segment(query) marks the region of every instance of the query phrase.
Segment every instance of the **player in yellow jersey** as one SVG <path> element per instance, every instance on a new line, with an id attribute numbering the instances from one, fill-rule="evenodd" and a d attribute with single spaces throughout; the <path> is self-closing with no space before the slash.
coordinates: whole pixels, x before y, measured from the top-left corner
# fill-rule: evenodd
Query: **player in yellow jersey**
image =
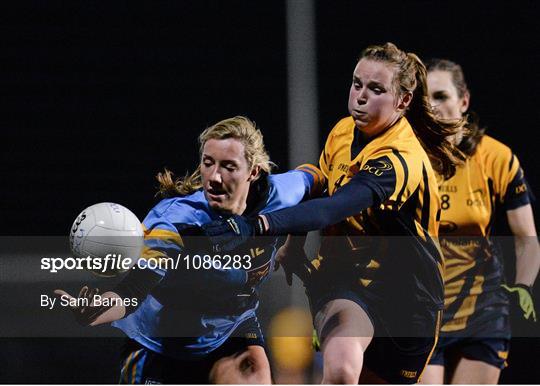
<path id="1" fill-rule="evenodd" d="M 359 379 L 366 382 L 417 383 L 437 340 L 439 317 L 443 304 L 442 258 L 436 242 L 440 204 L 434 167 L 441 175 L 452 176 L 460 154 L 446 138 L 458 132 L 461 121 L 442 121 L 432 114 L 428 99 L 425 66 L 415 54 L 403 52 L 390 42 L 380 46 L 371 46 L 363 51 L 354 71 L 349 96 L 349 117 L 340 120 L 330 134 L 320 160 L 320 168 L 327 180 L 329 197 L 314 199 L 288 209 L 266 213 L 255 218 L 237 216 L 203 226 L 217 248 L 229 248 L 253 235 L 293 234 L 324 228 L 322 245 L 310 276 L 305 283 L 324 359 L 323 383 L 358 383 Z M 288 259 L 297 259 L 300 255 L 291 254 Z"/>
<path id="2" fill-rule="evenodd" d="M 469 133 L 456 135 L 455 143 L 467 156 L 466 163 L 457 169 L 454 177 L 443 182 L 439 187 L 442 203 L 440 242 L 445 260 L 445 307 L 440 339 L 423 381 L 427 383 L 442 383 L 445 378 L 452 383 L 497 383 L 501 369 L 505 366 L 510 340 L 509 311 L 507 292 L 518 293 L 525 318 L 536 319 L 530 290 L 540 267 L 540 255 L 527 184 L 517 158 L 508 147 L 485 134 L 475 121 L 468 124 Z M 428 86 L 431 102 L 443 118 L 453 119 L 462 117 L 467 112 L 469 104 L 469 92 L 460 66 L 448 60 L 436 59 L 428 63 Z M 516 238 L 517 273 L 514 287 L 503 286 L 503 271 L 498 250 L 489 238 L 496 208 L 505 210 L 510 228 Z"/>

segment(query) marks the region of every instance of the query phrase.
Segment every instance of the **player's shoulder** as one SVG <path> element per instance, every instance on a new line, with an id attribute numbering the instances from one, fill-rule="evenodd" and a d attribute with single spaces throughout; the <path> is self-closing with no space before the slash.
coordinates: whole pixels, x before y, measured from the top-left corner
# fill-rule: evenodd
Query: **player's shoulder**
<path id="1" fill-rule="evenodd" d="M 210 221 L 209 206 L 202 190 L 200 190 L 188 195 L 163 199 L 150 210 L 144 221 L 145 226 L 149 228 L 158 223 L 166 223 L 174 225 L 184 224 L 185 225 L 200 225 Z"/>
<path id="2" fill-rule="evenodd" d="M 490 136 L 484 135 L 481 139 L 473 156 L 475 158 L 481 163 L 487 167 L 491 166 L 496 168 L 500 167 L 504 167 L 512 161 L 514 157 L 513 153 L 510 147 Z"/>
<path id="3" fill-rule="evenodd" d="M 511 154 L 512 152 L 509 146 L 508 146 L 496 139 L 488 135 L 483 135 L 479 143 L 477 148 L 477 152 L 481 154 L 495 153 L 502 154 Z"/>
<path id="4" fill-rule="evenodd" d="M 342 134 L 349 133 L 352 128 L 354 127 L 354 121 L 352 117 L 348 116 L 341 119 L 335 124 L 331 132 L 331 134 L 333 134 L 337 135 Z"/>
<path id="5" fill-rule="evenodd" d="M 328 140 L 332 141 L 335 137 L 336 138 L 340 137 L 344 135 L 349 135 L 351 131 L 354 127 L 354 122 L 352 117 L 348 116 L 339 120 L 334 126 L 328 135 Z"/>
<path id="6" fill-rule="evenodd" d="M 387 140 L 388 145 L 392 147 L 398 151 L 413 157 L 423 159 L 428 156 L 427 155 L 419 139 L 410 123 L 406 117 L 403 117 L 395 126 L 394 130 L 390 131 Z"/>
<path id="7" fill-rule="evenodd" d="M 408 120 L 404 116 L 388 130 L 370 142 L 370 144 L 365 148 L 371 152 L 401 153 L 404 156 L 416 158 L 424 158 L 426 155 L 425 151 Z"/>
<path id="8" fill-rule="evenodd" d="M 431 168 L 431 164 L 423 148 L 410 141 L 406 141 L 400 142 L 396 141 L 383 146 L 372 149 L 368 152 L 366 152 L 366 159 L 373 160 L 385 158 L 388 158 L 395 167 L 399 165 L 398 169 L 402 169 L 407 174 L 415 173 L 416 172 L 421 174 L 423 167 Z"/>
<path id="9" fill-rule="evenodd" d="M 365 149 L 366 159 L 373 160 L 386 160 L 390 162 L 397 173 L 414 185 L 418 184 L 423 178 L 426 172 L 429 178 L 433 172 L 428 156 L 413 130 L 407 119 L 405 117 L 400 120 L 389 130 L 382 135 L 373 140 Z"/>

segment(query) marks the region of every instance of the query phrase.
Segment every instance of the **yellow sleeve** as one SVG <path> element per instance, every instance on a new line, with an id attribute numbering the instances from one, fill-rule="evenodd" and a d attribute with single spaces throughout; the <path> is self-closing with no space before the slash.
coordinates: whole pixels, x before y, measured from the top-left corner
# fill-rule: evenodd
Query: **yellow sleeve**
<path id="1" fill-rule="evenodd" d="M 320 156 L 319 161 L 320 170 L 323 175 L 325 179 L 327 179 L 329 175 L 329 159 L 328 161 L 329 153 L 329 149 L 331 146 L 332 134 L 331 132 L 327 139 L 325 146 Z"/>
<path id="2" fill-rule="evenodd" d="M 346 130 L 350 127 L 352 123 L 352 117 L 348 117 L 340 120 L 332 129 L 326 140 L 325 146 L 321 154 L 319 161 L 320 170 L 321 170 L 326 179 L 328 179 L 330 172 L 330 165 L 332 161 L 331 157 L 334 153 L 336 149 L 337 144 L 335 138 L 336 134 L 338 134 Z"/>
<path id="3" fill-rule="evenodd" d="M 509 186 L 520 170 L 520 165 L 518 160 L 509 147 L 489 136 L 484 136 L 478 146 L 477 152 L 481 162 L 483 162 L 487 176 L 492 180 L 493 184 L 494 192 L 498 198 L 500 203 L 503 203 Z"/>

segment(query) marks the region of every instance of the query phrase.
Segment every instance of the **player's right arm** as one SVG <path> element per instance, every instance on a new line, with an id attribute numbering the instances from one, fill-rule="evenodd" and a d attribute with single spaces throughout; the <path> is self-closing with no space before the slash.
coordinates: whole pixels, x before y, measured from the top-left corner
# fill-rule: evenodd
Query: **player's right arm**
<path id="1" fill-rule="evenodd" d="M 493 176 L 493 185 L 499 199 L 499 203 L 503 205 L 506 210 L 508 224 L 514 237 L 516 261 L 516 270 L 514 286 L 503 285 L 503 287 L 512 294 L 517 294 L 520 306 L 526 319 L 536 320 L 536 316 L 532 296 L 532 288 L 540 268 L 540 251 L 531 203 L 534 199 L 518 159 L 508 147 L 486 135 L 481 142 L 479 150 L 486 165 L 489 176 Z M 489 146 L 489 151 L 485 150 Z"/>
<path id="2" fill-rule="evenodd" d="M 79 324 L 93 326 L 112 322 L 123 318 L 136 309 L 135 304 L 139 305 L 147 295 L 162 279 L 162 273 L 146 268 L 146 262 L 151 259 L 159 259 L 159 255 L 166 255 L 169 249 L 179 250 L 180 246 L 176 244 L 180 237 L 169 237 L 177 233 L 159 229 L 163 225 L 150 220 L 151 226 L 148 230 L 148 218 L 152 219 L 152 215 L 148 215 L 143 224 L 145 231 L 143 251 L 138 264 L 126 274 L 122 281 L 113 289 L 102 294 L 102 298 L 118 299 L 118 301 L 107 302 L 103 305 L 95 306 L 94 297 L 99 294 L 99 288 L 90 288 L 86 285 L 82 287 L 77 297 L 80 301 L 72 302 L 71 310 Z M 61 289 L 53 291 L 58 296 L 64 296 L 71 300 L 73 296 Z M 123 299 L 137 299 L 137 302 L 130 302 L 127 308 Z"/>
<path id="3" fill-rule="evenodd" d="M 93 326 L 112 322 L 123 318 L 135 310 L 142 302 L 150 292 L 163 278 L 165 271 L 158 269 L 150 269 L 147 263 L 151 260 L 159 264 L 159 260 L 163 257 L 171 256 L 182 252 L 183 248 L 182 240 L 173 224 L 162 219 L 154 207 L 143 221 L 144 235 L 144 246 L 138 262 L 125 276 L 121 282 L 113 289 L 102 294 L 101 297 L 119 299 L 118 301 L 107 303 L 114 306 L 95 306 L 93 299 L 99 293 L 99 289 L 85 286 L 79 291 L 78 300 L 84 297 L 85 301 L 73 302 L 73 304 L 90 304 L 86 307 L 76 306 L 71 307 L 76 319 L 80 324 Z M 73 296 L 59 289 L 54 291 L 56 295 L 73 299 Z M 121 301 L 124 299 L 137 300 L 129 302 L 129 307 L 127 302 Z"/>
<path id="4" fill-rule="evenodd" d="M 189 293 L 198 288 L 204 283 L 204 287 L 218 291 L 237 291 L 245 287 L 248 281 L 247 271 L 235 269 L 225 270 L 212 269 L 188 270 L 181 266 L 176 269 L 166 269 L 165 258 L 176 262 L 181 255 L 197 253 L 202 255 L 211 253 L 201 249 L 203 245 L 201 236 L 202 232 L 193 232 L 199 227 L 182 224 L 174 224 L 164 216 L 148 215 L 144 222 L 145 230 L 144 247 L 137 265 L 129 271 L 120 283 L 113 289 L 103 294 L 101 298 L 137 299 L 128 303 L 123 301 L 114 302 L 115 306 L 95 306 L 92 300 L 99 293 L 99 289 L 83 286 L 77 298 L 87 298 L 86 302 L 74 302 L 74 304 L 91 304 L 85 307 L 73 306 L 72 310 L 76 319 L 80 324 L 93 326 L 112 322 L 123 318 L 135 311 L 153 289 L 159 286 L 161 290 L 161 295 L 168 294 L 172 296 L 160 296 L 158 300 L 164 304 L 174 304 L 179 298 L 172 294 Z M 59 296 L 73 297 L 62 289 L 54 292 Z"/>
<path id="5" fill-rule="evenodd" d="M 184 300 L 177 294 L 191 294 L 195 291 L 214 291 L 218 292 L 237 291 L 241 290 L 248 283 L 248 275 L 245 270 L 233 269 L 202 268 L 198 269 L 190 268 L 184 263 L 185 258 L 196 255 L 204 256 L 209 255 L 213 256 L 211 244 L 205 241 L 201 228 L 195 224 L 205 220 L 202 211 L 197 210 L 186 204 L 180 204 L 168 209 L 163 212 L 151 211 L 145 220 L 145 245 L 138 265 L 145 269 L 134 269 L 114 291 L 124 298 L 137 298 L 139 305 L 154 288 L 153 296 L 164 305 L 179 305 Z M 128 314 L 134 311 L 134 307 L 126 310 Z M 158 267 L 153 270 L 148 267 Z"/>

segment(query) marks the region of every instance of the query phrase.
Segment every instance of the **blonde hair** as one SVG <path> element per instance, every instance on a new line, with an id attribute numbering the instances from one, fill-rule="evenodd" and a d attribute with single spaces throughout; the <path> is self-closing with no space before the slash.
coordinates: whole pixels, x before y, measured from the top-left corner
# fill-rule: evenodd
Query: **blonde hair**
<path id="1" fill-rule="evenodd" d="M 270 174 L 273 165 L 265 148 L 262 134 L 253 121 L 243 116 L 236 116 L 221 121 L 207 128 L 200 134 L 199 139 L 200 148 L 199 153 L 201 157 L 206 142 L 211 139 L 215 139 L 222 140 L 232 138 L 239 140 L 244 146 L 244 155 L 250 170 L 257 165 L 260 169 L 261 173 Z M 200 168 L 200 164 L 192 174 L 187 174 L 182 178 L 175 178 L 173 173 L 166 169 L 162 172 L 158 173 L 156 177 L 159 183 L 159 188 L 158 195 L 165 197 L 170 197 L 191 194 L 202 187 L 202 182 Z"/>
<path id="2" fill-rule="evenodd" d="M 447 179 L 455 174 L 456 165 L 464 163 L 465 155 L 448 139 L 459 131 L 465 124 L 465 120 L 443 120 L 438 118 L 432 110 L 429 100 L 427 86 L 427 71 L 425 66 L 417 55 L 400 50 L 397 46 L 391 43 L 386 43 L 381 46 L 370 46 L 363 51 L 360 58 L 387 63 L 395 68 L 393 84 L 396 95 L 402 95 L 407 92 L 411 92 L 413 96 L 412 100 L 404 115 L 409 121 L 415 133 L 430 159 L 432 165 L 436 172 Z"/>

